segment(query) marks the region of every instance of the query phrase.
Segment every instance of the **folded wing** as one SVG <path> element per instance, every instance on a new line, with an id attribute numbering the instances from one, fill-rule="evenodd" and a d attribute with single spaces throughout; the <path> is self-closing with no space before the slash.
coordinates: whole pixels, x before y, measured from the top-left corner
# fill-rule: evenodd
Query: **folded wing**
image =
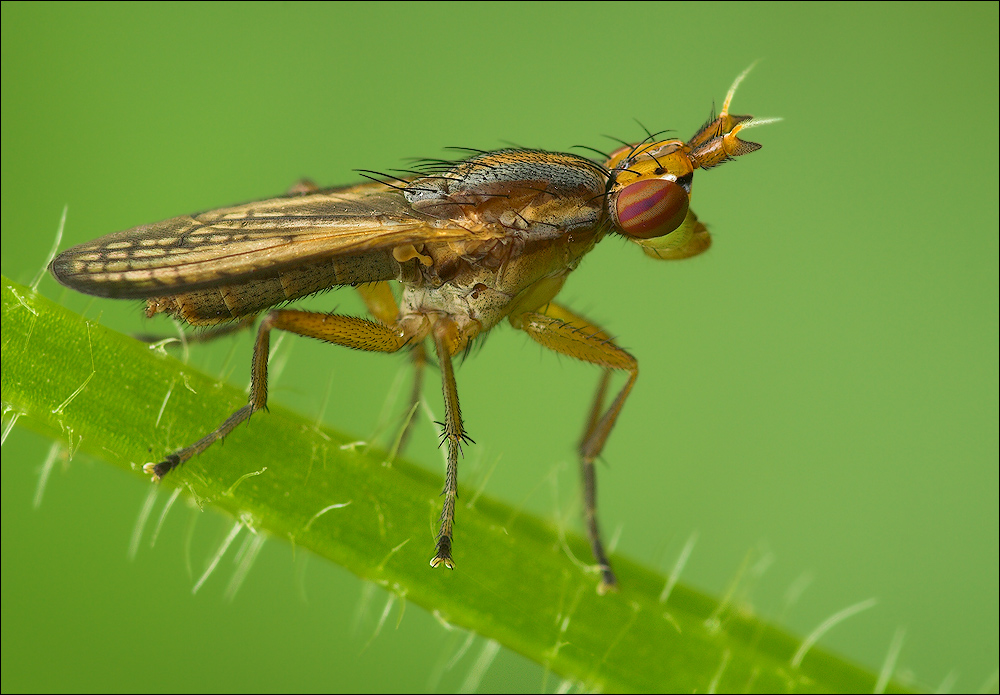
<path id="1" fill-rule="evenodd" d="M 444 220 L 414 211 L 401 192 L 383 184 L 374 183 L 252 202 L 193 215 L 186 215 L 108 235 L 65 251 L 51 263 L 52 273 L 61 283 L 88 294 L 121 298 L 146 298 L 228 283 L 241 283 L 259 276 L 270 276 L 286 268 L 336 257 L 358 256 L 409 244 L 491 238 L 503 232 L 462 227 L 463 220 Z"/>

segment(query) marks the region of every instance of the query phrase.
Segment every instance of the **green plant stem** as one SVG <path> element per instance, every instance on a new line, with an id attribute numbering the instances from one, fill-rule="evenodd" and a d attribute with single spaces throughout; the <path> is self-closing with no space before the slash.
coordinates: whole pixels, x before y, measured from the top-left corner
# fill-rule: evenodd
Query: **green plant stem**
<path id="1" fill-rule="evenodd" d="M 444 620 L 493 639 L 589 690 L 633 691 L 872 692 L 877 676 L 813 647 L 796 667 L 791 662 L 802 641 L 756 618 L 743 605 L 716 600 L 677 584 L 664 603 L 660 599 L 668 578 L 621 557 L 613 558 L 623 587 L 619 594 L 596 595 L 598 576 L 569 557 L 590 559 L 587 543 L 575 534 L 564 534 L 552 524 L 482 495 L 461 509 L 455 571 L 428 567 L 442 481 L 438 476 L 405 461 L 386 462 L 384 453 L 345 446 L 354 439 L 315 424 L 275 404 L 227 439 L 168 476 L 161 485 L 183 487 L 203 505 L 213 505 L 252 527 L 313 551 L 439 615 Z M 27 288 L 2 279 L 2 393 L 7 423 L 16 415 L 19 423 L 64 441 L 73 454 L 80 449 L 140 476 L 143 463 L 193 441 L 244 403 L 245 394 L 185 366 L 173 358 L 69 312 Z"/>

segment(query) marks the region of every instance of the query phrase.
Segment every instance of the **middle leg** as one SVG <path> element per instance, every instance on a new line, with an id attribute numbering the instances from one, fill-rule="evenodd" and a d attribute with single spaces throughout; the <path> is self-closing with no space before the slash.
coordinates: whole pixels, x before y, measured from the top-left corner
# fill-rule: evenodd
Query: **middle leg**
<path id="1" fill-rule="evenodd" d="M 445 408 L 445 421 L 443 425 L 442 442 L 448 444 L 448 455 L 445 485 L 442 493 L 444 499 L 440 520 L 440 528 L 436 544 L 436 552 L 430 563 L 432 567 L 444 566 L 453 570 L 452 546 L 454 518 L 457 499 L 457 465 L 462 444 L 471 442 L 464 429 L 451 357 L 457 342 L 458 329 L 453 322 L 445 318 L 439 318 L 433 328 L 433 337 L 442 377 L 442 386 Z"/>

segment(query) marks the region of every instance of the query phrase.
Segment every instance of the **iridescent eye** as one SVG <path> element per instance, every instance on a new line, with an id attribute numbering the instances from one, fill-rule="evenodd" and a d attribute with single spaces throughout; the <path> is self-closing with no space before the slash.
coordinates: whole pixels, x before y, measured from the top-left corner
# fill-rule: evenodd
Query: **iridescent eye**
<path id="1" fill-rule="evenodd" d="M 647 239 L 666 235 L 678 228 L 684 220 L 687 213 L 689 198 L 684 188 L 676 182 L 662 179 L 646 179 L 626 186 L 614 196 L 611 206 L 612 215 L 619 230 L 628 236 L 640 239 Z"/>

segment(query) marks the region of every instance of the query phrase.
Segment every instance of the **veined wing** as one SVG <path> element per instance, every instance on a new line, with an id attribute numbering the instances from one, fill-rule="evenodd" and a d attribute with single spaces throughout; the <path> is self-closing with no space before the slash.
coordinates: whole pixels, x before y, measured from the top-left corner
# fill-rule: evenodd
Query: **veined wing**
<path id="1" fill-rule="evenodd" d="M 72 248 L 59 255 L 50 266 L 58 281 L 79 291 L 100 296 L 124 298 L 154 297 L 221 284 L 240 282 L 286 268 L 340 256 L 354 256 L 406 245 L 432 242 L 494 238 L 503 234 L 502 230 L 461 227 L 456 220 L 440 219 L 413 210 L 401 192 L 383 184 L 375 183 L 258 201 L 170 219 L 112 234 Z"/>

